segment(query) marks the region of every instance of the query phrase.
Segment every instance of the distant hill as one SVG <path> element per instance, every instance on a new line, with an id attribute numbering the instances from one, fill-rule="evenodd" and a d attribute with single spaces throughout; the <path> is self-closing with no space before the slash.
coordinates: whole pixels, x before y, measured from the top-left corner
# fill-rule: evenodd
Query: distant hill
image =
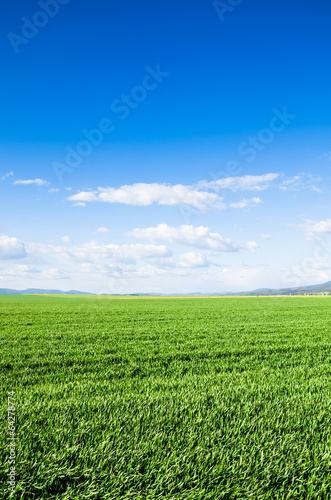
<path id="1" fill-rule="evenodd" d="M 269 295 L 289 295 L 312 294 L 327 293 L 331 293 L 331 280 L 323 284 L 297 287 L 292 288 L 272 289 L 265 288 L 261 289 L 257 289 L 253 291 L 235 293 L 235 294 L 231 293 L 231 295 L 238 295 L 240 296 L 245 295 L 249 296 L 258 295 L 264 296 Z"/>
<path id="2" fill-rule="evenodd" d="M 219 293 L 200 293 L 200 292 L 184 294 L 159 294 L 155 293 L 145 294 L 141 293 L 131 294 L 117 294 L 115 295 L 140 296 L 219 296 L 255 296 L 257 295 L 262 296 L 293 295 L 331 293 L 331 280 L 323 284 L 289 288 L 273 289 L 266 288 L 258 289 L 252 291 Z M 2 288 L 0 290 L 0 294 L 14 295 L 33 294 L 67 295 L 97 295 L 91 293 L 72 290 L 68 291 L 40 289 L 34 289 L 18 290 Z"/>
<path id="3" fill-rule="evenodd" d="M 68 291 L 40 289 L 34 289 L 18 290 L 2 288 L 1 290 L 0 288 L 0 294 L 16 295 L 31 294 L 39 294 L 70 295 L 94 295 L 89 293 L 73 290 Z"/>

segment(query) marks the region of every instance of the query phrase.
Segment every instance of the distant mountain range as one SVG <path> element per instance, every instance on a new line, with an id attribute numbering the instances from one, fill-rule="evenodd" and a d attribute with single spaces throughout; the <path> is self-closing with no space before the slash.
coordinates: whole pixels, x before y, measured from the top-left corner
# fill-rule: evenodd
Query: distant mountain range
<path id="1" fill-rule="evenodd" d="M 265 288 L 257 289 L 253 291 L 234 293 L 230 293 L 229 295 L 249 296 L 258 295 L 262 296 L 275 295 L 291 295 L 310 294 L 331 293 L 331 280 L 323 284 L 297 287 L 292 288 L 272 289 Z"/>
<path id="2" fill-rule="evenodd" d="M 225 293 L 217 293 L 207 294 L 203 293 L 179 294 L 158 294 L 154 293 L 148 294 L 126 294 L 132 296 L 155 296 L 159 295 L 164 296 L 174 295 L 178 296 L 182 295 L 189 296 L 204 296 L 208 295 L 215 296 L 225 295 L 238 296 L 257 296 L 255 295 L 264 296 L 291 295 L 310 294 L 331 293 L 331 280 L 323 284 L 290 288 L 274 289 L 264 288 L 251 291 L 239 292 L 235 293 L 231 292 Z M 91 293 L 72 290 L 68 291 L 40 289 L 34 289 L 18 290 L 2 288 L 0 290 L 0 294 L 14 295 L 33 294 L 67 295 L 96 295 Z"/>
<path id="3" fill-rule="evenodd" d="M 33 294 L 45 294 L 66 295 L 94 295 L 89 293 L 73 290 L 68 291 L 40 289 L 32 289 L 34 288 L 23 290 L 18 290 L 2 288 L 1 290 L 0 288 L 0 294 L 14 295 Z"/>

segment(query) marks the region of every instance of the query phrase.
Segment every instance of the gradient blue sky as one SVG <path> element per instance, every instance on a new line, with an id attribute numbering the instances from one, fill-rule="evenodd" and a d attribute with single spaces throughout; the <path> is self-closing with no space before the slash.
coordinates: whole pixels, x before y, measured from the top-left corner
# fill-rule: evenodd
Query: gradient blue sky
<path id="1" fill-rule="evenodd" d="M 291 1 L 223 0 L 227 7 L 223 17 L 221 4 L 202 0 L 158 3 L 150 1 L 92 2 L 72 0 L 26 1 L 2 2 L 0 21 L 2 67 L 0 196 L 1 200 L 0 255 L 0 287 L 19 288 L 35 287 L 85 290 L 98 293 L 162 292 L 166 293 L 219 292 L 317 283 L 331 279 L 330 141 L 331 5 L 326 1 Z M 67 151 L 75 152 L 77 165 L 73 169 Z"/>

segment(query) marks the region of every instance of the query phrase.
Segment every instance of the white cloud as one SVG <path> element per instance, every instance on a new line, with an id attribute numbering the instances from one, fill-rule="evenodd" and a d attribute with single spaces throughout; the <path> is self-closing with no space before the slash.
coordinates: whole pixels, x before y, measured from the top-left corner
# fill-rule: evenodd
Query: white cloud
<path id="1" fill-rule="evenodd" d="M 50 193 L 55 193 L 60 191 L 60 189 L 56 188 L 52 188 L 47 191 Z"/>
<path id="2" fill-rule="evenodd" d="M 0 259 L 18 259 L 26 257 L 27 255 L 25 248 L 23 243 L 16 238 L 12 237 L 4 236 L 0 236 Z"/>
<path id="3" fill-rule="evenodd" d="M 208 262 L 205 256 L 204 256 L 200 253 L 189 252 L 180 256 L 177 263 L 176 264 L 177 267 L 186 268 L 204 267 L 208 265 Z"/>
<path id="4" fill-rule="evenodd" d="M 118 261 L 123 261 L 130 260 L 135 261 L 152 257 L 166 256 L 171 254 L 165 245 L 161 245 L 126 244 L 122 245 L 111 244 L 107 245 L 100 245 L 94 241 L 80 246 L 74 247 L 68 252 L 69 255 L 80 258 L 84 260 L 99 258 L 106 259 L 114 259 Z"/>
<path id="5" fill-rule="evenodd" d="M 4 279 L 11 279 L 19 277 L 25 277 L 30 280 L 41 279 L 69 279 L 69 276 L 54 268 L 45 270 L 38 268 L 34 266 L 26 265 L 15 265 L 8 267 L 8 266 L 4 269 L 0 269 L 0 273 L 1 273 Z"/>
<path id="6" fill-rule="evenodd" d="M 69 196 L 68 200 L 82 206 L 89 202 L 120 203 L 135 206 L 148 206 L 154 204 L 171 206 L 186 205 L 204 211 L 213 208 L 221 209 L 226 207 L 222 199 L 216 192 L 228 190 L 233 192 L 240 191 L 263 191 L 274 185 L 284 191 L 303 189 L 310 189 L 320 193 L 319 187 L 312 183 L 321 180 L 306 173 L 301 173 L 295 176 L 283 179 L 281 183 L 274 184 L 283 174 L 277 173 L 268 173 L 261 175 L 249 175 L 221 178 L 214 181 L 203 180 L 194 185 L 186 185 L 180 184 L 172 185 L 164 183 L 138 183 L 130 185 L 124 185 L 118 188 L 110 187 L 99 187 L 94 190 L 88 189 Z M 234 208 L 243 208 L 261 203 L 261 199 L 256 197 L 251 199 L 245 199 L 229 205 Z"/>
<path id="7" fill-rule="evenodd" d="M 206 267 L 212 265 L 212 264 L 203 253 L 188 252 L 186 253 L 177 255 L 165 258 L 161 258 L 156 261 L 156 267 L 175 268 L 184 269 Z"/>
<path id="8" fill-rule="evenodd" d="M 248 199 L 244 199 L 239 202 L 233 203 L 229 205 L 233 208 L 241 208 L 252 207 L 256 206 L 261 203 L 262 203 L 262 200 L 260 198 L 256 197 L 253 198 L 249 200 Z"/>
<path id="9" fill-rule="evenodd" d="M 271 239 L 271 235 L 267 234 L 260 234 L 260 237 L 263 239 Z"/>
<path id="10" fill-rule="evenodd" d="M 299 229 L 300 229 L 306 233 L 307 239 L 311 240 L 315 240 L 319 238 L 315 235 L 327 234 L 331 234 L 331 219 L 330 219 L 323 221 L 319 221 L 319 222 L 307 219 L 304 225 L 303 224 L 299 225 Z"/>
<path id="11" fill-rule="evenodd" d="M 40 254 L 54 258 L 58 258 L 65 261 L 71 260 L 77 262 L 94 263 L 98 262 L 103 263 L 107 261 L 115 262 L 126 262 L 124 261 L 136 262 L 137 260 L 146 259 L 154 257 L 161 257 L 170 256 L 171 252 L 163 245 L 126 244 L 120 245 L 115 244 L 101 245 L 94 241 L 71 247 L 70 248 L 61 246 L 35 243 L 29 243 L 27 246 L 29 253 L 36 255 Z"/>
<path id="12" fill-rule="evenodd" d="M 93 282 L 92 288 L 101 293 L 126 293 L 129 287 L 138 285 L 136 280 L 161 277 L 165 279 L 172 279 L 178 277 L 191 276 L 192 269 L 201 270 L 218 265 L 209 262 L 207 256 L 208 252 L 189 252 L 181 254 L 173 255 L 165 245 L 149 244 L 126 244 L 118 245 L 114 244 L 102 245 L 95 241 L 83 244 L 69 246 L 38 243 L 27 243 L 27 247 L 31 261 L 36 263 L 43 268 L 33 276 L 25 270 L 23 274 L 27 280 L 31 277 L 41 280 L 64 279 L 70 275 L 74 283 L 71 287 L 78 289 L 89 290 L 91 285 L 86 284 Z M 82 287 L 77 283 L 83 283 Z"/>
<path id="13" fill-rule="evenodd" d="M 67 275 L 61 272 L 58 269 L 52 268 L 41 272 L 40 277 L 42 278 L 51 280 L 52 279 L 70 279 L 70 276 Z"/>
<path id="14" fill-rule="evenodd" d="M 75 195 L 71 195 L 68 199 L 70 201 L 85 202 L 96 201 L 97 199 L 97 192 L 93 191 L 81 191 Z"/>
<path id="15" fill-rule="evenodd" d="M 297 186 L 299 180 L 300 182 L 301 178 L 301 175 L 297 175 L 290 178 L 286 179 L 285 179 L 280 187 L 280 189 L 287 189 L 286 185 L 287 186 Z"/>
<path id="16" fill-rule="evenodd" d="M 63 236 L 61 239 L 62 243 L 66 244 L 70 244 L 71 242 L 71 240 L 69 236 Z"/>
<path id="17" fill-rule="evenodd" d="M 108 233 L 110 230 L 108 228 L 104 227 L 99 227 L 97 230 L 98 233 Z"/>
<path id="18" fill-rule="evenodd" d="M 14 176 L 14 172 L 10 171 L 12 172 L 9 172 L 3 175 L 1 178 L 2 181 L 11 176 Z"/>
<path id="19" fill-rule="evenodd" d="M 99 293 L 177 292 L 190 292 L 194 291 L 213 292 L 240 289 L 251 289 L 255 285 L 254 270 L 246 268 L 237 272 L 230 263 L 237 260 L 234 254 L 224 254 L 219 251 L 234 252 L 238 250 L 255 251 L 258 246 L 256 242 L 249 242 L 244 245 L 237 245 L 204 227 L 182 226 L 174 229 L 166 225 L 160 225 L 155 228 L 146 228 L 154 230 L 158 228 L 158 233 L 147 234 L 154 239 L 168 237 L 167 241 L 171 241 L 190 246 L 199 246 L 201 250 L 171 253 L 165 243 L 147 242 L 149 244 L 116 244 L 102 245 L 95 241 L 82 244 L 58 245 L 51 243 L 26 243 L 26 252 L 28 256 L 23 265 L 18 265 L 14 262 L 4 262 L 4 269 L 0 269 L 0 278 L 13 288 L 28 288 L 32 286 L 40 288 L 59 288 L 56 280 L 63 280 L 66 289 L 71 288 Z M 256 277 L 263 285 L 267 284 L 266 270 L 259 270 Z"/>
<path id="20" fill-rule="evenodd" d="M 183 204 L 204 210 L 210 207 L 221 208 L 225 208 L 221 198 L 214 193 L 209 193 L 190 186 L 180 184 L 174 185 L 151 183 L 152 184 L 142 183 L 130 185 L 125 185 L 118 188 L 113 187 L 105 188 L 99 187 L 97 191 L 82 191 L 74 195 L 68 197 L 68 201 L 85 202 L 89 202 L 96 201 L 110 203 L 121 203 L 136 206 L 146 206 L 154 204 L 173 206 Z"/>
<path id="21" fill-rule="evenodd" d="M 312 175 L 305 172 L 300 173 L 300 174 L 284 179 L 282 183 L 279 187 L 280 190 L 285 191 L 297 191 L 305 189 L 309 189 L 319 193 L 322 192 L 318 187 L 316 187 L 313 183 L 321 180 L 321 178 L 314 178 Z"/>
<path id="22" fill-rule="evenodd" d="M 40 179 L 33 179 L 35 180 L 29 179 L 25 180 L 19 179 L 13 182 L 14 185 L 31 185 L 44 186 L 42 185 L 48 186 L 50 183 L 48 181 Z"/>
<path id="23" fill-rule="evenodd" d="M 235 252 L 239 250 L 238 246 L 229 239 L 217 233 L 211 233 L 208 227 L 195 227 L 191 225 L 183 225 L 177 228 L 168 226 L 167 224 L 163 223 L 155 227 L 143 228 L 138 228 L 128 233 L 137 238 L 147 239 L 151 241 L 165 241 L 169 243 L 173 243 L 214 250 L 225 252 Z"/>
<path id="24" fill-rule="evenodd" d="M 279 178 L 280 174 L 278 173 L 269 173 L 262 175 L 255 175 L 257 176 L 250 175 L 231 177 L 227 177 L 219 179 L 215 181 L 202 181 L 198 184 L 204 188 L 216 190 L 224 190 L 228 189 L 232 191 L 243 190 L 252 190 L 261 191 L 266 189 L 271 185 L 269 184 Z"/>
<path id="25" fill-rule="evenodd" d="M 27 276 L 31 276 L 32 277 L 37 274 L 39 270 L 32 266 L 26 265 L 17 265 L 19 264 L 0 269 L 1 274 L 5 277 L 8 278 Z"/>
<path id="26" fill-rule="evenodd" d="M 260 248 L 258 244 L 254 241 L 249 241 L 248 243 L 247 241 L 246 247 L 250 252 L 254 253 Z"/>

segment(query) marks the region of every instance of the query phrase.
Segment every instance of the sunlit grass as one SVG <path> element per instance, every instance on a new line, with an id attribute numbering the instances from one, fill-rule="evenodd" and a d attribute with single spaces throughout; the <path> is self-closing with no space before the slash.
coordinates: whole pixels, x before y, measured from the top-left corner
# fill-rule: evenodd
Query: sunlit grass
<path id="1" fill-rule="evenodd" d="M 2 498 L 8 498 L 6 481 L 8 469 L 7 391 L 15 391 L 17 404 L 17 487 L 13 498 L 22 499 L 211 499 L 331 499 L 330 479 L 331 475 L 331 298 L 227 298 L 115 300 L 86 297 L 4 297 L 0 299 L 1 351 L 1 383 L 4 395 L 1 408 Z"/>

